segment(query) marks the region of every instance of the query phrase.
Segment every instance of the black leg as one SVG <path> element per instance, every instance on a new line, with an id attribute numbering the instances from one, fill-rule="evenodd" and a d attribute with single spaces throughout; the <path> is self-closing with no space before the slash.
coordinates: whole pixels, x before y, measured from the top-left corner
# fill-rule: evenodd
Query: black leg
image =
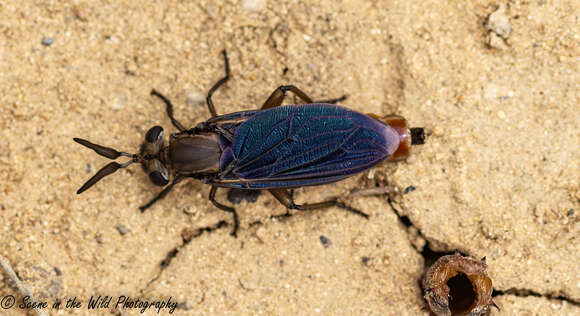
<path id="1" fill-rule="evenodd" d="M 211 98 L 214 92 L 222 85 L 230 79 L 230 68 L 228 59 L 227 54 L 225 50 L 223 50 L 222 53 L 224 58 L 225 68 L 225 77 L 224 77 L 219 80 L 212 86 L 207 95 L 206 101 L 210 112 L 212 117 L 216 117 L 217 113 L 214 106 Z"/>
<path id="2" fill-rule="evenodd" d="M 232 230 L 231 235 L 235 237 L 237 236 L 237 232 L 239 225 L 239 220 L 238 215 L 235 209 L 231 207 L 224 205 L 220 203 L 215 200 L 215 195 L 217 191 L 218 187 L 214 186 L 212 186 L 212 187 L 209 194 L 209 199 L 212 203 L 215 206 L 224 211 L 231 213 L 233 213 L 234 225 L 233 232 Z"/>
<path id="3" fill-rule="evenodd" d="M 173 186 L 180 182 L 182 180 L 182 176 L 181 175 L 177 175 L 174 179 L 171 184 L 167 185 L 160 193 L 147 203 L 146 204 L 139 207 L 142 213 L 143 212 L 148 208 L 154 204 L 156 202 L 166 196 L 169 191 L 173 188 Z"/>
<path id="4" fill-rule="evenodd" d="M 350 206 L 349 206 L 335 198 L 330 200 L 316 203 L 304 204 L 295 204 L 292 196 L 290 192 L 286 189 L 271 189 L 269 190 L 278 201 L 289 209 L 294 209 L 304 211 L 309 210 L 313 210 L 331 207 L 332 206 L 336 206 L 344 209 L 366 218 L 368 218 L 367 214 Z"/>
<path id="5" fill-rule="evenodd" d="M 171 102 L 165 96 L 153 89 L 151 92 L 151 95 L 159 97 L 166 105 L 166 110 L 169 117 L 173 125 L 181 132 L 187 131 L 186 130 L 186 128 L 178 121 L 174 118 L 173 113 L 173 106 Z"/>

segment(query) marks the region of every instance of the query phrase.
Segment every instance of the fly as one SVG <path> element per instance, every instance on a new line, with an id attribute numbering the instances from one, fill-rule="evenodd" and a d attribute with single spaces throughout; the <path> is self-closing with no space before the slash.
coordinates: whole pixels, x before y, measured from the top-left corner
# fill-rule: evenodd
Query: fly
<path id="1" fill-rule="evenodd" d="M 215 200 L 216 192 L 219 187 L 253 190 L 268 190 L 281 203 L 289 209 L 308 210 L 337 206 L 367 217 L 365 213 L 348 206 L 337 199 L 314 203 L 302 204 L 295 203 L 289 189 L 305 186 L 321 185 L 341 180 L 369 169 L 384 161 L 400 160 L 408 156 L 411 145 L 424 143 L 424 128 L 408 128 L 406 120 L 399 115 L 389 115 L 383 118 L 373 114 L 365 114 L 333 104 L 346 99 L 341 98 L 315 102 L 304 92 L 292 85 L 281 86 L 274 91 L 259 110 L 243 111 L 218 116 L 211 98 L 214 92 L 231 78 L 228 56 L 224 50 L 225 76 L 215 83 L 209 91 L 206 99 L 211 118 L 189 129 L 174 118 L 172 103 L 160 93 L 154 90 L 150 93 L 165 102 L 167 114 L 173 125 L 179 132 L 169 135 L 169 144 L 165 144 L 163 127 L 157 125 L 149 129 L 138 153 L 134 154 L 119 151 L 78 138 L 73 138 L 76 142 L 93 150 L 98 154 L 110 159 L 115 159 L 121 156 L 131 158 L 125 163 L 110 162 L 78 189 L 77 194 L 81 194 L 103 178 L 134 163 L 140 163 L 154 185 L 165 187 L 153 199 L 139 208 L 143 211 L 168 194 L 174 186 L 186 178 L 193 178 L 210 185 L 209 200 L 219 209 L 233 214 L 234 225 L 232 235 L 236 235 L 240 223 L 235 209 Z M 306 104 L 282 106 L 283 100 L 289 90 Z"/>

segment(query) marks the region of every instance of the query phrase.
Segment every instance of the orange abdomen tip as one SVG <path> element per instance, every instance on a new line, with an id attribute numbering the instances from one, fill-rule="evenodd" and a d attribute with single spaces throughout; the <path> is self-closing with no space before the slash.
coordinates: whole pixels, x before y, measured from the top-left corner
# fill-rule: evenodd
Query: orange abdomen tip
<path id="1" fill-rule="evenodd" d="M 398 132 L 399 136 L 399 145 L 396 151 L 389 157 L 388 161 L 393 161 L 405 159 L 409 156 L 411 145 L 419 145 L 424 144 L 425 139 L 424 128 L 409 128 L 407 121 L 404 117 L 396 114 L 392 114 L 381 117 L 375 114 L 366 114 L 390 126 Z"/>

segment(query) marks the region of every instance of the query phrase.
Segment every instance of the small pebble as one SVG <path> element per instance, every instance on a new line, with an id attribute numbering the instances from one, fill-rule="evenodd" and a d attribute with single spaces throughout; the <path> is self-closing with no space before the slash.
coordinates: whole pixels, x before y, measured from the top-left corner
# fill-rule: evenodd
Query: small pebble
<path id="1" fill-rule="evenodd" d="M 115 227 L 122 236 L 126 234 L 128 231 L 128 230 L 124 225 L 120 224 L 116 225 Z"/>
<path id="2" fill-rule="evenodd" d="M 205 101 L 206 97 L 205 95 L 199 92 L 195 91 L 187 91 L 186 94 L 186 104 L 189 106 L 193 107 L 203 105 Z"/>
<path id="3" fill-rule="evenodd" d="M 46 37 L 42 39 L 42 42 L 41 40 L 42 45 L 47 46 L 47 47 L 52 45 L 54 43 L 55 39 L 50 37 Z"/>
<path id="4" fill-rule="evenodd" d="M 507 87 L 496 84 L 492 82 L 490 82 L 484 87 L 483 96 L 484 98 L 489 101 L 495 101 L 505 99 L 508 95 L 509 97 L 509 91 Z"/>
<path id="5" fill-rule="evenodd" d="M 485 25 L 487 29 L 488 33 L 486 40 L 486 44 L 493 48 L 500 50 L 504 50 L 508 48 L 508 47 L 505 41 L 511 33 L 511 25 L 509 19 L 506 15 L 506 9 L 505 4 L 500 4 L 499 8 L 496 11 L 489 15 Z"/>
<path id="6" fill-rule="evenodd" d="M 88 19 L 87 17 L 88 15 L 84 6 L 75 6 L 72 8 L 72 12 L 75 18 L 82 22 L 86 22 Z"/>
<path id="7" fill-rule="evenodd" d="M 320 240 L 324 248 L 328 248 L 330 247 L 332 243 L 331 242 L 328 238 L 323 235 L 321 235 L 320 238 Z"/>
<path id="8" fill-rule="evenodd" d="M 266 3 L 265 0 L 243 0 L 242 3 L 242 7 L 246 10 L 254 12 L 257 12 L 262 10 L 266 7 Z"/>
<path id="9" fill-rule="evenodd" d="M 416 190 L 416 188 L 412 185 L 409 186 L 404 189 L 404 194 L 407 194 Z"/>
<path id="10" fill-rule="evenodd" d="M 511 32 L 511 25 L 508 18 L 505 14 L 506 9 L 504 4 L 500 4 L 500 7 L 488 17 L 487 26 L 486 24 L 488 30 L 495 33 L 504 39 L 508 38 Z"/>
<path id="11" fill-rule="evenodd" d="M 118 110 L 122 109 L 126 106 L 128 99 L 127 95 L 124 92 L 120 91 L 122 92 L 118 92 L 115 99 L 110 103 L 111 108 Z"/>
<path id="12" fill-rule="evenodd" d="M 494 32 L 489 32 L 486 39 L 486 44 L 490 47 L 494 48 L 498 50 L 506 50 L 508 47 L 503 38 L 502 38 Z"/>

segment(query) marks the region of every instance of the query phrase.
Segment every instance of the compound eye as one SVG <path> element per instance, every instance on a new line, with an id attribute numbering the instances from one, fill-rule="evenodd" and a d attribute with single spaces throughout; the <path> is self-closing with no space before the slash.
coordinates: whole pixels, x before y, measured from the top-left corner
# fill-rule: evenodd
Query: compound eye
<path id="1" fill-rule="evenodd" d="M 153 156 L 157 155 L 164 146 L 163 133 L 163 128 L 160 126 L 155 126 L 148 130 L 145 136 L 145 141 L 142 145 L 141 150 L 141 154 L 144 154 Z"/>
<path id="2" fill-rule="evenodd" d="M 150 179 L 155 185 L 160 186 L 164 186 L 168 184 L 168 177 L 167 172 L 155 171 L 152 172 L 148 174 Z"/>
<path id="3" fill-rule="evenodd" d="M 168 184 L 169 180 L 168 171 L 166 167 L 157 159 L 152 159 L 154 160 L 150 160 L 146 167 L 150 171 L 148 175 L 150 179 L 155 185 L 160 186 L 164 186 Z"/>
<path id="4" fill-rule="evenodd" d="M 163 135 L 163 128 L 160 126 L 154 126 L 147 132 L 145 138 L 146 142 L 151 143 L 155 143 L 157 140 L 162 139 Z"/>

